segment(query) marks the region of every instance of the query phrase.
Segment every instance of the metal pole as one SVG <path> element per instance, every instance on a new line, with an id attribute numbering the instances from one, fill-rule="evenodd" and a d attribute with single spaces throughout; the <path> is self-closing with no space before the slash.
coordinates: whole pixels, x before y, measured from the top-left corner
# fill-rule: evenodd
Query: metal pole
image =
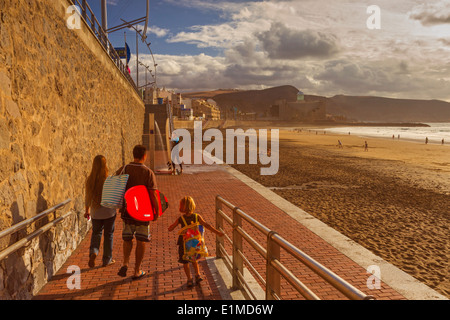
<path id="1" fill-rule="evenodd" d="M 280 296 L 280 275 L 270 263 L 274 260 L 280 260 L 280 246 L 273 241 L 272 237 L 275 233 L 274 231 L 270 231 L 267 237 L 267 241 L 266 276 L 267 280 L 266 281 L 266 300 L 274 300 L 276 296 Z"/>
<path id="2" fill-rule="evenodd" d="M 105 0 L 101 0 L 101 6 L 102 24 L 102 28 L 104 32 L 104 36 L 107 38 L 108 37 L 106 32 L 107 28 L 107 1 Z"/>
<path id="3" fill-rule="evenodd" d="M 155 171 L 155 120 L 155 116 L 153 113 L 149 113 L 149 119 L 148 117 L 149 125 L 149 151 L 148 149 L 149 154 L 148 161 L 150 161 L 149 166 L 152 171 Z"/>
<path id="4" fill-rule="evenodd" d="M 216 229 L 219 230 L 223 230 L 223 218 L 221 214 L 219 214 L 219 210 L 222 210 L 222 204 L 220 200 L 219 196 L 216 196 Z M 216 236 L 216 256 L 217 258 L 221 258 L 223 257 L 222 253 L 220 249 L 221 246 L 224 246 L 224 241 L 223 237 Z"/>
<path id="5" fill-rule="evenodd" d="M 136 84 L 139 89 L 139 68 L 138 51 L 138 36 L 137 27 L 136 30 Z"/>
<path id="6" fill-rule="evenodd" d="M 238 273 L 243 274 L 243 260 L 239 252 L 242 252 L 243 247 L 242 242 L 242 237 L 237 229 L 242 226 L 242 221 L 241 217 L 237 212 L 238 208 L 236 206 L 233 210 L 233 250 L 232 254 L 233 258 L 233 264 L 232 285 L 234 289 L 241 289 Z"/>

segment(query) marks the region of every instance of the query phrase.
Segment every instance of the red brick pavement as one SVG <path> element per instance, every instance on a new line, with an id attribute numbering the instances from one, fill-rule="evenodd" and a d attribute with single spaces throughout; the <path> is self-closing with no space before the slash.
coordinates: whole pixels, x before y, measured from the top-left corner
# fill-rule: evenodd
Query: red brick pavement
<path id="1" fill-rule="evenodd" d="M 132 280 L 130 276 L 123 278 L 117 275 L 122 259 L 121 218 L 117 217 L 113 251 L 116 263 L 107 267 L 96 267 L 91 270 L 88 266 L 88 257 L 90 234 L 82 242 L 77 249 L 57 273 L 34 299 L 79 299 L 86 300 L 90 299 L 101 300 L 113 299 L 188 300 L 218 300 L 222 299 L 207 264 L 204 260 L 200 263 L 200 270 L 205 280 L 198 286 L 187 288 L 185 275 L 181 265 L 177 262 L 176 231 L 168 232 L 167 228 L 179 216 L 178 207 L 179 199 L 186 195 L 190 195 L 195 199 L 197 206 L 196 212 L 200 214 L 211 224 L 215 224 L 215 198 L 218 194 L 243 210 L 280 235 L 362 291 L 379 299 L 404 299 L 400 294 L 383 283 L 379 290 L 368 290 L 366 283 L 368 275 L 364 269 L 334 248 L 245 184 L 218 166 L 189 166 L 181 176 L 157 175 L 159 189 L 168 197 L 170 207 L 158 221 L 151 224 L 152 242 L 147 246 L 143 266 L 148 275 L 138 280 Z M 292 271 L 322 299 L 346 299 L 343 295 L 293 258 L 282 253 L 281 261 L 289 266 Z M 68 290 L 66 284 L 68 277 L 67 268 L 72 265 L 78 265 L 81 270 L 81 289 Z M 265 261 L 248 245 L 244 245 L 244 251 L 259 272 L 264 276 L 265 272 Z M 304 299 L 288 283 L 282 280 L 282 299 Z M 215 235 L 207 231 L 205 235 L 210 255 L 215 256 Z M 265 247 L 265 237 L 250 229 L 250 234 Z M 128 273 L 131 275 L 134 263 L 134 254 L 132 254 Z M 226 227 L 227 234 L 231 234 L 231 228 Z M 98 264 L 101 260 L 101 253 L 97 259 Z M 229 245 L 227 251 L 231 253 Z"/>

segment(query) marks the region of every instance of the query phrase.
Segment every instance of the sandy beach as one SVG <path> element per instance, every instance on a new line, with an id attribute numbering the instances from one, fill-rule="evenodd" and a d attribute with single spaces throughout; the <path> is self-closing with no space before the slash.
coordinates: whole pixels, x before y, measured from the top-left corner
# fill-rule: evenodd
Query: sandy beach
<path id="1" fill-rule="evenodd" d="M 260 176 L 259 165 L 234 165 L 234 167 L 358 243 L 442 294 L 450 298 L 450 239 L 449 235 L 450 213 L 450 146 L 435 145 L 391 139 L 371 138 L 325 133 L 321 130 L 313 130 L 303 129 L 300 133 L 289 130 L 280 130 L 280 166 L 278 174 L 274 176 Z M 343 147 L 338 148 L 338 140 L 342 141 Z M 368 150 L 364 151 L 365 140 L 368 144 Z"/>

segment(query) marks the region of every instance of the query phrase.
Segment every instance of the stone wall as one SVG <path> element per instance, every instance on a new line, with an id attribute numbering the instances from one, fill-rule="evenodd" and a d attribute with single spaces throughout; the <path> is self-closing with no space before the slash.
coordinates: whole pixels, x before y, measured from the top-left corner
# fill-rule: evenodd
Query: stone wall
<path id="1" fill-rule="evenodd" d="M 0 0 L 0 231 L 34 215 L 67 199 L 73 199 L 66 207 L 57 212 L 56 216 L 71 211 L 75 212 L 61 224 L 35 239 L 24 248 L 0 261 L 0 299 L 27 299 L 32 297 L 60 267 L 88 232 L 90 225 L 84 218 L 84 183 L 92 165 L 93 158 L 98 154 L 104 154 L 111 172 L 132 159 L 132 149 L 135 144 L 141 143 L 144 117 L 144 105 L 134 90 L 112 62 L 89 29 L 82 22 L 81 29 L 69 30 L 66 25 L 67 14 L 66 9 L 71 3 L 66 0 Z M 27 229 L 0 240 L 0 251 L 56 217 L 52 214 L 49 218 L 32 225 Z"/>

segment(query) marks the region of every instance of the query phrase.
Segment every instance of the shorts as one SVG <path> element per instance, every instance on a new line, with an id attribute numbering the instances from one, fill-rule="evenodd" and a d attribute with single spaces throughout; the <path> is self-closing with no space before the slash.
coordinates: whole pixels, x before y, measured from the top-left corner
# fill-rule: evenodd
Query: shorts
<path id="1" fill-rule="evenodd" d="M 135 237 L 137 241 L 146 242 L 150 242 L 151 235 L 150 232 L 150 226 L 148 225 L 141 225 L 127 224 L 125 221 L 123 224 L 122 239 L 125 241 L 130 241 Z"/>

